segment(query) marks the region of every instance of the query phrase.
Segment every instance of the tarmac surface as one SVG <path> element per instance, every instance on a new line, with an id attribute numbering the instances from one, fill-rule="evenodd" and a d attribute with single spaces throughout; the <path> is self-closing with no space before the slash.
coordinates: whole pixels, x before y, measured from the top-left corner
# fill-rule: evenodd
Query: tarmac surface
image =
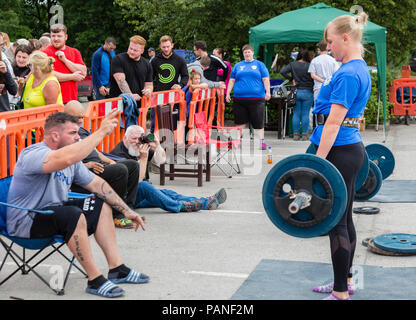
<path id="1" fill-rule="evenodd" d="M 224 186 L 228 195 L 228 200 L 215 211 L 173 214 L 167 213 L 158 208 L 137 210 L 146 218 L 146 231 L 137 231 L 116 229 L 120 251 L 126 265 L 149 275 L 152 279 L 148 284 L 138 285 L 126 284 L 120 285 L 127 293 L 120 300 L 230 300 L 261 261 L 266 259 L 275 260 L 326 263 L 331 263 L 328 237 L 308 239 L 294 238 L 283 233 L 274 226 L 265 213 L 262 202 L 262 188 L 265 177 L 274 164 L 285 157 L 298 153 L 304 153 L 310 142 L 298 142 L 288 138 L 278 141 L 276 132 L 266 132 L 266 142 L 272 147 L 273 165 L 267 164 L 267 151 L 242 149 L 243 173 L 227 178 L 215 169 L 210 182 L 204 182 L 203 187 L 197 187 L 197 179 L 177 178 L 173 181 L 167 180 L 165 187 L 186 195 L 195 196 L 209 196 Z M 354 264 L 364 266 L 399 267 L 416 268 L 416 256 L 400 257 L 381 256 L 371 252 L 360 243 L 363 239 L 386 233 L 416 233 L 416 203 L 367 203 L 354 204 L 360 206 L 368 205 L 380 208 L 381 212 L 375 215 L 354 215 L 354 221 L 358 236 Z M 18 274 L 0 287 L 0 300 L 8 300 L 12 297 L 34 300 L 42 299 L 51 300 L 100 300 L 104 299 L 84 292 L 88 281 L 75 269 L 71 274 L 63 296 L 57 296 L 32 274 L 24 275 Z M 392 150 L 396 161 L 394 173 L 387 179 L 398 180 L 416 180 L 415 121 L 408 126 L 401 124 L 388 126 L 385 145 Z M 66 270 L 68 264 L 57 254 L 38 267 L 38 272 L 49 281 L 55 281 L 60 269 Z M 384 134 L 381 125 L 379 131 L 369 128 L 362 132 L 364 144 L 383 143 Z M 105 258 L 92 236 L 91 245 L 97 263 L 105 276 L 108 271 Z M 0 281 L 7 272 L 13 270 L 13 262 L 8 259 L 0 275 Z M 155 187 L 160 187 L 158 174 L 151 173 L 151 180 Z M 0 249 L 0 259 L 4 254 L 4 250 Z"/>

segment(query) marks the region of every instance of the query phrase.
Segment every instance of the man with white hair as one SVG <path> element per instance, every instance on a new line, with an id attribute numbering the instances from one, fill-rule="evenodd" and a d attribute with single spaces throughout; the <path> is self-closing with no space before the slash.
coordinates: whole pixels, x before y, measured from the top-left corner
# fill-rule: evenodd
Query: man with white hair
<path id="1" fill-rule="evenodd" d="M 213 210 L 217 209 L 219 205 L 225 202 L 227 195 L 224 188 L 220 189 L 217 193 L 209 197 L 200 198 L 185 196 L 168 189 L 156 189 L 152 184 L 147 181 L 143 181 L 144 174 L 147 170 L 148 162 L 151 161 L 156 164 L 160 164 L 166 162 L 166 154 L 159 141 L 155 135 L 153 142 L 146 142 L 144 136 L 145 130 L 141 127 L 136 125 L 132 125 L 127 128 L 123 140 L 109 153 L 127 159 L 134 159 L 139 161 L 140 171 L 136 200 L 134 206 L 135 209 L 140 208 L 149 208 L 158 207 L 172 213 L 197 211 L 202 210 Z"/>
<path id="2" fill-rule="evenodd" d="M 140 174 L 139 181 L 145 180 L 149 180 L 149 167 L 150 161 L 156 165 L 159 165 L 166 162 L 166 155 L 165 151 L 161 146 L 157 137 L 152 135 L 154 137 L 154 141 L 149 143 L 142 143 L 142 138 L 145 132 L 143 128 L 137 125 L 132 125 L 127 128 L 123 139 L 110 153 L 117 156 L 138 161 L 140 166 Z"/>

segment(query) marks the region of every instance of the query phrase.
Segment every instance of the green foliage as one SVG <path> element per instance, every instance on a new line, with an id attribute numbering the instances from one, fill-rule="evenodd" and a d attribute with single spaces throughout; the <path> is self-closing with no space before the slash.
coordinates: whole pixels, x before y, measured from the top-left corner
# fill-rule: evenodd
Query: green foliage
<path id="1" fill-rule="evenodd" d="M 68 28 L 68 45 L 72 46 L 80 50 L 82 54 L 85 63 L 90 66 L 92 58 L 92 54 L 103 44 L 106 38 L 111 36 L 115 38 L 117 42 L 117 53 L 126 51 L 129 43 L 128 39 L 133 35 L 123 19 L 121 10 L 118 6 L 113 4 L 113 0 L 91 0 L 87 1 L 81 0 L 61 0 L 60 2 L 64 10 L 65 15 L 64 18 L 65 23 Z M 82 7 L 82 11 L 78 10 Z"/>

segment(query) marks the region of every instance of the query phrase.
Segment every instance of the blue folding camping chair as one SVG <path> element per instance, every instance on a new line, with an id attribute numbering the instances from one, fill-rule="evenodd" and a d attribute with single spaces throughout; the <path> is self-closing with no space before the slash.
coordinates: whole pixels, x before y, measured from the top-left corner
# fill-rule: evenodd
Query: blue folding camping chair
<path id="1" fill-rule="evenodd" d="M 63 295 L 66 284 L 70 273 L 73 266 L 77 268 L 84 276 L 88 276 L 76 263 L 75 257 L 69 258 L 60 250 L 65 244 L 62 236 L 57 235 L 50 238 L 34 239 L 19 238 L 10 236 L 7 232 L 6 222 L 7 216 L 7 207 L 14 207 L 20 209 L 27 210 L 36 214 L 53 214 L 53 211 L 32 210 L 18 207 L 12 204 L 6 203 L 9 189 L 12 177 L 8 177 L 0 180 L 0 243 L 7 252 L 0 265 L 0 275 L 8 257 L 13 260 L 17 267 L 16 269 L 0 282 L 0 286 L 6 282 L 18 272 L 21 271 L 22 274 L 27 274 L 31 272 L 35 275 L 53 291 L 58 295 Z M 59 253 L 69 264 L 63 283 L 62 288 L 55 288 L 43 277 L 34 269 L 55 253 Z M 69 193 L 67 198 L 86 198 L 93 195 Z M 27 257 L 27 250 L 35 251 L 32 256 Z M 15 248 L 16 246 L 22 248 L 22 254 L 19 254 Z M 40 255 L 46 251 L 50 252 L 43 256 Z"/>

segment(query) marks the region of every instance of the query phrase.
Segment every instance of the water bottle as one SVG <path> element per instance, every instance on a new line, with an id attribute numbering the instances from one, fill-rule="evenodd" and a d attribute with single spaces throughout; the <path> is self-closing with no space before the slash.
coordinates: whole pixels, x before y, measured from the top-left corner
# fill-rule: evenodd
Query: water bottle
<path id="1" fill-rule="evenodd" d="M 268 164 L 272 164 L 272 150 L 270 146 L 268 147 L 267 162 Z"/>

